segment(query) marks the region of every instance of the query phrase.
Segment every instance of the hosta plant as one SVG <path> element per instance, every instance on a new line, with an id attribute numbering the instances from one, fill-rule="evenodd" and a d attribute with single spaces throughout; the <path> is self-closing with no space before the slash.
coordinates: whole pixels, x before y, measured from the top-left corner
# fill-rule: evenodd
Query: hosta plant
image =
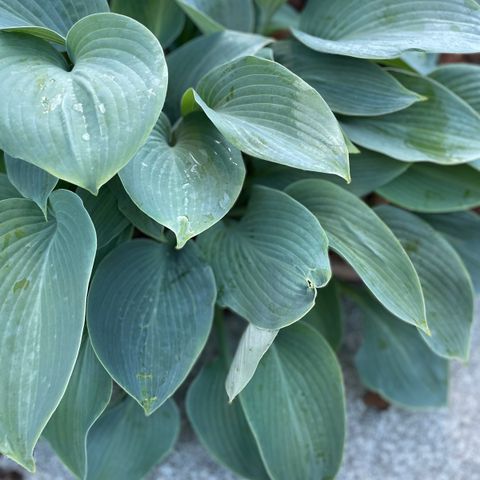
<path id="1" fill-rule="evenodd" d="M 450 360 L 468 360 L 475 289 L 480 289 L 480 219 L 475 209 L 480 203 L 480 67 L 470 64 L 439 65 L 439 54 L 480 52 L 480 5 L 474 0 L 309 0 L 302 11 L 281 0 L 112 0 L 0 0 L 0 148 L 4 153 L 0 190 L 0 452 L 32 472 L 35 468 L 34 447 L 43 435 L 73 475 L 81 479 L 141 479 L 170 452 L 177 438 L 181 420 L 175 401 L 184 402 L 191 426 L 212 457 L 242 477 L 254 480 L 332 480 L 339 470 L 345 436 L 345 407 L 342 375 L 337 356 L 344 335 L 340 299 L 346 295 L 363 310 L 362 343 L 354 361 L 364 387 L 405 408 L 441 407 L 446 402 Z"/>

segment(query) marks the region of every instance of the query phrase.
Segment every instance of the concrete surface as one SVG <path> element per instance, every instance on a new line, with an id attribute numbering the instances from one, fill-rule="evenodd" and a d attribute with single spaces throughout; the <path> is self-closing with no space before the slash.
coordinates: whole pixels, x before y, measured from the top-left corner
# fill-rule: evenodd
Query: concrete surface
<path id="1" fill-rule="evenodd" d="M 451 370 L 450 404 L 447 408 L 430 412 L 410 412 L 394 407 L 382 412 L 365 405 L 362 399 L 364 390 L 359 381 L 352 364 L 352 357 L 358 343 L 357 335 L 349 335 L 341 356 L 346 382 L 348 413 L 348 438 L 343 467 L 336 480 L 480 480 L 480 318 L 480 301 L 477 305 L 477 320 L 474 330 L 471 359 L 467 365 L 453 363 Z M 186 427 L 175 450 L 164 464 L 151 473 L 148 480 L 233 480 L 237 478 L 214 463 Z M 71 478 L 44 443 L 39 445 L 37 452 L 38 473 L 34 476 L 25 475 L 24 479 L 41 480 L 67 480 Z M 352 314 L 349 318 L 347 331 L 356 331 L 357 314 Z M 4 468 L 13 464 L 2 458 L 0 466 Z"/>

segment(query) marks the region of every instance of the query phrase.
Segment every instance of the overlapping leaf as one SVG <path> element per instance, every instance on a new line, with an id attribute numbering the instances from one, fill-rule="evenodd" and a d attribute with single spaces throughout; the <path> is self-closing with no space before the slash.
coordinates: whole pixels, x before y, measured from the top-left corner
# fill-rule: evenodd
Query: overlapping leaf
<path id="1" fill-rule="evenodd" d="M 145 477 L 152 468 L 168 455 L 177 440 L 180 428 L 180 417 L 178 409 L 173 401 L 169 400 L 158 410 L 149 417 L 145 416 L 143 411 L 133 399 L 125 398 L 119 403 L 106 411 L 94 425 L 91 430 L 88 439 L 88 474 L 85 480 L 103 480 L 107 479 L 124 480 L 139 480 Z"/>
<path id="2" fill-rule="evenodd" d="M 77 360 L 76 365 L 63 398 L 49 422 L 43 434 L 62 461 L 79 479 L 85 478 L 87 471 L 87 436 L 91 427 L 108 405 L 112 391 L 112 381 L 97 359 L 89 341 L 85 335 Z"/>
<path id="3" fill-rule="evenodd" d="M 405 208 L 419 212 L 448 212 L 464 210 L 480 205 L 480 172 L 467 165 L 444 166 L 420 163 L 412 166 L 404 173 L 378 189 L 378 193 L 390 201 Z"/>
<path id="4" fill-rule="evenodd" d="M 175 50 L 167 56 L 167 63 L 170 78 L 175 78 L 169 84 L 165 107 L 166 112 L 172 121 L 176 120 L 180 115 L 180 106 L 182 97 L 188 88 L 195 87 L 201 78 L 216 67 L 242 56 L 254 54 L 272 41 L 259 35 L 228 31 L 198 37 L 194 39 Z"/>
<path id="5" fill-rule="evenodd" d="M 409 50 L 421 50 L 436 53 L 472 53 L 480 50 L 480 7 L 475 0 L 417 0 L 413 2 L 406 0 L 336 0 L 332 2 L 321 0 L 309 0 L 301 18 L 299 29 L 292 32 L 303 43 L 312 49 L 324 52 L 362 58 L 375 58 L 379 59 L 394 58 Z"/>
<path id="6" fill-rule="evenodd" d="M 227 376 L 225 384 L 228 397 L 230 402 L 242 391 L 249 382 L 253 376 L 261 359 L 268 350 L 272 344 L 277 335 L 279 330 L 261 329 L 252 324 L 249 324 L 242 336 L 239 342 Z"/>
<path id="7" fill-rule="evenodd" d="M 109 11 L 107 0 L 84 0 L 80 3 L 76 0 L 50 0 L 46 1 L 30 0 L 0 0 L 0 30 L 20 32 L 38 36 L 47 40 L 62 44 L 64 43 L 69 29 L 78 21 L 87 15 Z"/>
<path id="8" fill-rule="evenodd" d="M 287 0 L 255 0 L 257 16 L 256 23 L 256 30 L 262 32 L 268 29 L 271 23 L 273 17 L 279 10 L 282 7 L 286 4 Z"/>
<path id="9" fill-rule="evenodd" d="M 249 427 L 239 401 L 229 404 L 225 390 L 226 368 L 220 359 L 204 367 L 190 387 L 188 393 L 186 404 L 189 419 L 198 438 L 215 459 L 246 479 L 257 480 L 269 480 L 270 478 L 265 469 L 254 437 Z"/>
<path id="10" fill-rule="evenodd" d="M 316 218 L 304 207 L 284 193 L 264 187 L 257 186 L 253 189 L 247 211 L 240 221 L 228 220 L 219 223 L 200 236 L 198 243 L 214 271 L 218 288 L 217 302 L 222 306 L 230 308 L 260 328 L 277 329 L 295 322 L 311 309 L 315 300 L 316 288 L 327 283 L 331 275 L 327 249 L 328 243 L 325 233 Z"/>
<path id="11" fill-rule="evenodd" d="M 256 57 L 244 57 L 221 66 L 208 74 L 200 81 L 194 94 L 196 101 L 229 142 L 247 154 L 266 160 L 303 169 L 335 174 L 349 180 L 348 154 L 343 135 L 335 118 L 325 102 L 313 88 L 280 64 Z"/>
<path id="12" fill-rule="evenodd" d="M 363 343 L 356 356 L 355 362 L 363 383 L 371 390 L 377 392 L 388 400 L 402 406 L 419 408 L 444 406 L 447 400 L 448 382 L 448 361 L 434 354 L 420 337 L 417 330 L 411 326 L 400 322 L 365 293 L 354 292 L 353 297 L 364 313 Z"/>
<path id="13" fill-rule="evenodd" d="M 277 42 L 274 46 L 275 59 L 299 76 L 318 91 L 333 111 L 346 115 L 375 116 L 394 112 L 405 108 L 422 99 L 420 95 L 408 90 L 390 74 L 379 66 L 366 60 L 349 58 L 316 52 L 293 40 Z"/>
<path id="14" fill-rule="evenodd" d="M 440 356 L 464 360 L 468 359 L 470 344 L 470 333 L 473 319 L 474 297 L 471 281 L 465 266 L 455 250 L 446 240 L 424 221 L 410 213 L 391 206 L 382 206 L 377 208 L 376 212 L 385 223 L 389 226 L 400 241 L 411 260 L 418 274 L 425 300 L 426 310 L 426 316 L 431 335 L 422 335 L 427 344 Z"/>
<path id="15" fill-rule="evenodd" d="M 159 40 L 162 46 L 166 48 L 180 35 L 185 23 L 185 16 L 175 0 L 111 0 L 111 8 L 113 12 L 129 16 L 140 22 L 152 31 Z"/>
<path id="16" fill-rule="evenodd" d="M 456 95 L 436 81 L 410 73 L 393 71 L 393 75 L 407 88 L 428 98 L 424 101 L 416 103 L 407 109 L 387 115 L 368 118 L 344 118 L 342 125 L 350 139 L 356 144 L 385 154 L 397 159 L 410 162 L 423 161 L 449 165 L 463 163 L 480 158 L 480 138 L 478 134 L 480 127 L 480 114 L 476 112 Z"/>
<path id="17" fill-rule="evenodd" d="M 120 177 L 126 190 L 136 205 L 149 216 L 159 223 L 174 231 L 176 235 L 178 247 L 182 247 L 189 239 L 206 230 L 223 217 L 232 207 L 241 191 L 245 175 L 245 169 L 241 153 L 227 142 L 218 131 L 202 113 L 198 112 L 187 116 L 173 130 L 167 117 L 162 114 L 155 128 L 146 143 L 124 169 L 120 173 Z"/>
<path id="18" fill-rule="evenodd" d="M 0 373 L 0 451 L 30 470 L 34 470 L 33 449 L 41 433 L 62 397 L 73 369 L 80 344 L 84 321 L 86 294 L 95 254 L 96 244 L 94 228 L 79 198 L 71 192 L 60 190 L 51 194 L 48 221 L 34 202 L 26 199 L 13 199 L 0 201 L 0 314 L 2 334 L 0 338 L 0 362 L 3 367 Z"/>
<path id="19" fill-rule="evenodd" d="M 342 307 L 340 301 L 339 289 L 336 282 L 332 280 L 325 287 L 318 289 L 315 305 L 307 314 L 303 319 L 322 334 L 322 335 L 329 343 L 331 347 L 335 350 L 339 348 L 342 340 L 343 332 L 343 328 Z"/>
<path id="20" fill-rule="evenodd" d="M 293 184 L 286 189 L 287 193 L 307 207 L 319 219 L 327 234 L 331 248 L 344 258 L 355 270 L 378 300 L 391 312 L 406 322 L 428 331 L 425 315 L 425 307 L 419 279 L 411 262 L 401 245 L 390 230 L 364 202 L 342 188 L 323 180 L 303 180 Z"/>
<path id="21" fill-rule="evenodd" d="M 94 224 L 97 235 L 97 247 L 102 248 L 128 227 L 130 222 L 118 209 L 117 200 L 109 188 L 105 187 L 100 190 L 98 196 L 93 195 L 84 190 L 79 189 L 77 193 L 83 201 L 84 205 L 90 216 Z"/>
<path id="22" fill-rule="evenodd" d="M 437 215 L 423 215 L 422 217 L 448 240 L 448 241 L 456 250 L 463 260 L 466 267 L 469 271 L 477 293 L 480 293 L 480 219 L 479 215 L 473 212 L 460 212 L 451 214 Z"/>
<path id="23" fill-rule="evenodd" d="M 5 155 L 5 160 L 6 168 L 9 180 L 24 197 L 32 200 L 46 213 L 48 197 L 57 184 L 58 179 L 40 168 L 21 160 Z"/>
<path id="24" fill-rule="evenodd" d="M 168 245 L 142 239 L 122 244 L 106 257 L 98 267 L 91 286 L 88 305 L 88 325 L 92 344 L 103 365 L 115 380 L 142 405 L 147 415 L 159 408 L 174 392 L 184 380 L 204 346 L 211 327 L 216 290 L 212 271 L 198 256 L 195 246 L 190 244 L 180 251 L 176 251 Z"/>
<path id="25" fill-rule="evenodd" d="M 135 20 L 119 15 L 107 13 L 88 16 L 75 24 L 67 35 L 67 48 L 70 59 L 74 65 L 72 70 L 63 55 L 45 41 L 29 36 L 13 33 L 0 35 L 0 89 L 5 95 L 0 107 L 0 147 L 12 156 L 29 162 L 58 177 L 80 186 L 94 193 L 127 163 L 145 141 L 156 122 L 163 105 L 166 91 L 167 71 L 162 49 L 153 34 Z"/>
<path id="26" fill-rule="evenodd" d="M 225 30 L 234 30 L 248 32 L 253 31 L 255 22 L 255 13 L 253 0 L 176 0 L 179 5 L 203 33 L 207 34 Z"/>
<path id="27" fill-rule="evenodd" d="M 334 478 L 340 466 L 345 432 L 344 396 L 341 371 L 335 355 L 325 340 L 312 328 L 304 324 L 296 324 L 280 332 L 272 346 L 262 359 L 255 375 L 240 397 L 249 424 L 258 443 L 261 454 L 271 478 L 275 480 L 299 480 L 312 479 L 325 480 Z"/>

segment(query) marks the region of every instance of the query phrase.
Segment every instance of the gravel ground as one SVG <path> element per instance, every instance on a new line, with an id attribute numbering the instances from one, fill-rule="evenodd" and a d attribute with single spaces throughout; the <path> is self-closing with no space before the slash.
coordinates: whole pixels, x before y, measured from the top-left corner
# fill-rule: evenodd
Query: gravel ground
<path id="1" fill-rule="evenodd" d="M 348 408 L 348 437 L 343 466 L 337 480 L 480 480 L 480 319 L 480 302 L 477 302 L 477 321 L 474 330 L 471 359 L 467 365 L 454 363 L 451 369 L 451 387 L 449 407 L 431 412 L 410 412 L 394 407 L 381 411 L 365 405 L 362 399 L 364 392 L 353 367 L 352 358 L 358 342 L 355 334 L 349 337 L 341 355 L 345 378 Z M 234 480 L 238 478 L 214 464 L 186 427 L 176 448 L 167 461 L 150 475 L 148 480 Z M 37 452 L 37 475 L 24 475 L 24 479 L 39 480 L 68 480 L 72 477 L 65 471 L 45 443 L 40 443 Z M 349 315 L 350 331 L 355 330 L 356 314 Z M 0 459 L 0 468 L 9 468 L 13 465 L 4 459 Z"/>

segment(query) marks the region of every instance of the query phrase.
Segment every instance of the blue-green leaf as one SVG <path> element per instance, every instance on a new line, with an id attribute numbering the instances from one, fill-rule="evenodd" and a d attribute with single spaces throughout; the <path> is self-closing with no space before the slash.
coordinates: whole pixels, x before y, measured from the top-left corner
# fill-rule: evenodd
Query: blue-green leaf
<path id="1" fill-rule="evenodd" d="M 256 186 L 253 190 L 245 215 L 238 222 L 230 219 L 219 223 L 199 237 L 198 243 L 214 272 L 218 287 L 218 302 L 221 306 L 228 307 L 260 328 L 277 329 L 299 320 L 313 307 L 317 288 L 328 283 L 331 273 L 327 250 L 328 244 L 326 236 L 319 222 L 307 209 L 284 193 L 264 187 Z"/>
<path id="2" fill-rule="evenodd" d="M 428 327 L 425 315 L 425 306 L 419 279 L 411 262 L 401 245 L 391 231 L 365 203 L 344 189 L 324 180 L 303 180 L 293 184 L 286 189 L 287 193 L 307 207 L 318 219 L 326 231 L 331 248 L 346 260 L 358 274 L 378 300 L 391 312 L 406 322 L 415 325 L 428 332 Z"/>
<path id="3" fill-rule="evenodd" d="M 318 91 L 333 111 L 339 113 L 347 115 L 373 116 L 391 113 L 406 108 L 423 98 L 419 95 L 408 90 L 397 80 L 384 69 L 374 63 L 364 60 L 325 54 L 311 50 L 300 43 L 292 40 L 276 42 L 274 46 L 275 59 L 299 76 Z"/>
<path id="4" fill-rule="evenodd" d="M 88 437 L 87 447 L 88 459 L 88 473 L 85 480 L 139 480 L 145 477 L 152 468 L 163 460 L 170 452 L 177 440 L 180 428 L 180 415 L 178 409 L 173 401 L 169 400 L 159 409 L 147 418 L 143 411 L 133 399 L 125 398 L 118 404 L 107 410 L 93 426 Z"/>
<path id="5" fill-rule="evenodd" d="M 194 94 L 195 100 L 228 141 L 244 152 L 258 158 L 302 169 L 335 174 L 349 180 L 348 152 L 343 135 L 333 114 L 317 91 L 280 64 L 267 60 L 251 56 L 238 59 L 217 68 L 206 75 L 199 83 Z"/>
<path id="6" fill-rule="evenodd" d="M 204 346 L 211 328 L 216 291 L 212 270 L 199 258 L 195 245 L 190 244 L 180 251 L 176 251 L 169 245 L 143 239 L 122 244 L 104 259 L 99 266 L 92 282 L 88 305 L 88 328 L 93 347 L 103 365 L 118 384 L 141 404 L 148 415 L 160 407 L 176 390 L 186 377 Z"/>
<path id="7" fill-rule="evenodd" d="M 188 417 L 197 436 L 204 446 L 215 459 L 238 474 L 243 478 L 254 480 L 270 480 L 264 466 L 254 437 L 248 425 L 240 403 L 229 404 L 225 389 L 226 367 L 220 359 L 204 367 L 192 384 L 189 389 L 186 402 Z"/>
<path id="8" fill-rule="evenodd" d="M 302 14 L 299 29 L 292 32 L 303 43 L 312 49 L 324 52 L 363 58 L 375 58 L 379 59 L 394 58 L 409 50 L 418 50 L 436 53 L 472 53 L 480 51 L 480 7 L 475 0 L 417 0 L 413 2 L 406 0 L 337 0 L 330 2 L 323 0 L 310 0 Z"/>
<path id="9" fill-rule="evenodd" d="M 154 130 L 145 144 L 123 170 L 119 174 L 126 191 L 138 207 L 157 222 L 173 230 L 177 238 L 177 248 L 181 247 L 191 238 L 206 230 L 221 219 L 232 207 L 241 191 L 245 175 L 245 169 L 241 153 L 227 142 L 204 114 L 197 112 L 184 117 L 173 129 L 166 115 L 162 114 Z"/>
<path id="10" fill-rule="evenodd" d="M 307 324 L 298 324 L 281 330 L 272 346 L 262 359 L 252 380 L 239 396 L 249 424 L 258 443 L 260 451 L 270 477 L 274 480 L 300 480 L 311 479 L 326 480 L 334 478 L 340 466 L 345 432 L 345 411 L 342 375 L 336 356 L 322 336 Z"/>
<path id="11" fill-rule="evenodd" d="M 28 199 L 13 199 L 0 201 L 0 318 L 2 334 L 0 338 L 0 362 L 3 368 L 0 373 L 0 451 L 30 470 L 34 470 L 33 449 L 41 433 L 63 396 L 79 350 L 84 322 L 86 295 L 96 249 L 95 230 L 80 199 L 69 191 L 60 190 L 51 194 L 47 220 L 36 204 Z"/>
<path id="12" fill-rule="evenodd" d="M 108 405 L 112 392 L 112 380 L 99 362 L 91 346 L 89 339 L 85 335 L 73 373 L 61 402 L 44 430 L 43 434 L 62 461 L 78 478 L 83 479 L 87 472 L 87 436 L 91 427 Z"/>

